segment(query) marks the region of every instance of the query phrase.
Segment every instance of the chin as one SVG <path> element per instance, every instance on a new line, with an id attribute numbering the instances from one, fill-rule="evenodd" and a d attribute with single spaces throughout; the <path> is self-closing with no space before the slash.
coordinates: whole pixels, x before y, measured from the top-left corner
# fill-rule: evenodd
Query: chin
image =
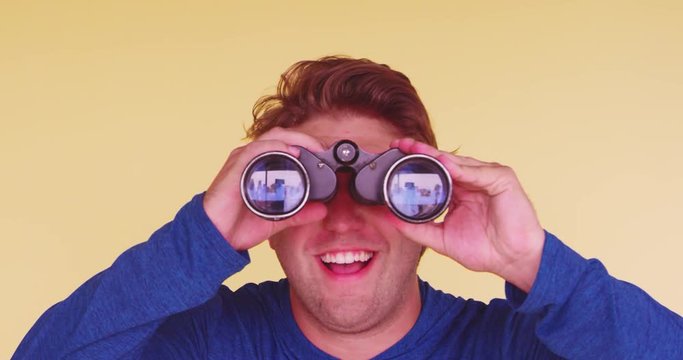
<path id="1" fill-rule="evenodd" d="M 370 330 L 381 322 L 381 310 L 377 303 L 368 299 L 355 299 L 343 298 L 321 304 L 321 311 L 317 313 L 318 321 L 326 327 L 338 333 L 351 334 L 361 333 Z"/>
<path id="2" fill-rule="evenodd" d="M 304 292 L 294 291 L 299 295 L 297 301 L 313 320 L 326 329 L 342 334 L 353 334 L 362 333 L 377 327 L 384 320 L 390 317 L 391 313 L 395 308 L 391 301 L 383 300 L 388 294 L 384 294 L 376 288 L 372 291 L 355 289 L 342 293 L 328 292 L 318 287 L 304 287 Z"/>

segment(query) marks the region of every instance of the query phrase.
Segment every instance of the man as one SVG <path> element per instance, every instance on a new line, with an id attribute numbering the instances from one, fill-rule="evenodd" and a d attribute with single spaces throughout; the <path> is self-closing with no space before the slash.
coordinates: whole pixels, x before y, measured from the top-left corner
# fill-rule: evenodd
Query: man
<path id="1" fill-rule="evenodd" d="M 186 359 L 201 358 L 402 359 L 587 358 L 683 358 L 683 319 L 652 300 L 638 288 L 610 277 L 598 260 L 585 260 L 541 228 L 530 202 L 511 168 L 439 151 L 425 109 L 407 78 L 389 67 L 362 60 L 332 57 L 297 63 L 283 75 L 276 94 L 259 100 L 254 109 L 255 121 L 247 135 L 255 141 L 234 150 L 207 191 L 186 204 L 173 221 L 160 229 L 147 241 L 124 252 L 110 268 L 90 279 L 67 299 L 51 308 L 40 318 L 18 348 L 15 358 L 139 358 Z M 443 223 L 412 224 L 399 219 L 384 206 L 358 204 L 348 190 L 351 173 L 339 172 L 337 194 L 329 202 L 309 202 L 297 215 L 281 221 L 268 221 L 251 213 L 240 199 L 240 178 L 249 160 L 268 151 L 282 151 L 298 157 L 302 147 L 320 153 L 341 139 L 351 139 L 367 152 L 379 153 L 390 148 L 433 156 L 446 167 L 453 180 L 453 199 Z M 505 280 L 507 300 L 495 300 L 488 304 L 457 298 L 435 290 L 416 276 L 417 265 L 425 248 L 430 248 L 472 270 L 492 272 Z M 220 284 L 250 262 L 246 251 L 268 239 L 288 278 L 279 282 L 246 285 L 234 293 Z"/>

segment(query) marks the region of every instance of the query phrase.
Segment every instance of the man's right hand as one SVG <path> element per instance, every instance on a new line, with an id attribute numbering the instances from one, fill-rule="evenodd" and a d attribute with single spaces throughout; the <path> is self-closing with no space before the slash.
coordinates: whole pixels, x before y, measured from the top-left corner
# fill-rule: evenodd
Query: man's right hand
<path id="1" fill-rule="evenodd" d="M 273 221 L 260 218 L 249 210 L 243 203 L 240 192 L 241 186 L 240 182 L 241 176 L 247 165 L 253 158 L 263 153 L 271 151 L 282 151 L 298 157 L 300 151 L 295 145 L 301 146 L 313 152 L 319 152 L 324 150 L 322 144 L 316 139 L 305 134 L 281 128 L 273 128 L 249 144 L 237 148 L 232 151 L 221 170 L 211 184 L 204 197 L 203 204 L 205 211 L 212 222 L 230 245 L 237 250 L 247 250 L 257 245 L 283 229 L 321 220 L 326 216 L 326 207 L 321 203 L 308 203 L 295 215 L 287 219 L 279 221 Z"/>

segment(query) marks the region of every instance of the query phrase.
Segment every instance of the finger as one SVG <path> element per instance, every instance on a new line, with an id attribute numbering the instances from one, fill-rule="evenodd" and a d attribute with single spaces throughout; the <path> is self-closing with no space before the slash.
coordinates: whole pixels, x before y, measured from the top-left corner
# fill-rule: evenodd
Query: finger
<path id="1" fill-rule="evenodd" d="M 400 219 L 391 213 L 386 213 L 385 220 L 389 222 L 404 236 L 410 240 L 434 250 L 441 254 L 445 253 L 443 242 L 443 223 L 437 223 L 433 222 L 417 224 L 407 222 Z"/>
<path id="2" fill-rule="evenodd" d="M 282 152 L 287 153 L 296 157 L 300 154 L 300 149 L 296 147 L 279 140 L 258 140 L 232 151 L 226 163 L 226 167 L 242 169 L 246 168 L 247 163 L 257 156 L 269 152 Z"/>
<path id="3" fill-rule="evenodd" d="M 291 227 L 300 226 L 322 220 L 327 214 L 327 208 L 323 203 L 317 202 L 309 202 L 297 213 L 291 217 L 280 221 L 274 222 L 273 233 L 271 236 L 287 228 Z"/>
<path id="4" fill-rule="evenodd" d="M 455 184 L 468 189 L 473 190 L 483 191 L 489 195 L 493 196 L 502 192 L 507 185 L 517 181 L 513 170 L 509 167 L 500 165 L 496 166 L 477 166 L 459 165 L 444 155 L 438 158 L 446 168 L 453 179 Z"/>
<path id="5" fill-rule="evenodd" d="M 460 165 L 475 166 L 496 166 L 500 164 L 489 162 L 482 161 L 471 157 L 458 155 L 448 152 L 440 152 L 454 162 Z"/>
<path id="6" fill-rule="evenodd" d="M 403 138 L 392 141 L 391 146 L 399 148 L 403 152 L 408 154 L 417 153 L 429 155 L 436 158 L 441 155 L 448 156 L 451 160 L 460 165 L 477 166 L 496 166 L 500 164 L 482 161 L 471 157 L 457 155 L 451 152 L 441 151 L 435 148 L 430 145 L 411 138 Z"/>
<path id="7" fill-rule="evenodd" d="M 391 146 L 398 148 L 403 152 L 407 154 L 415 154 L 415 153 L 428 155 L 433 157 L 437 157 L 441 152 L 437 149 L 428 144 L 419 141 L 411 138 L 403 138 L 392 141 Z"/>
<path id="8" fill-rule="evenodd" d="M 230 242 L 236 249 L 245 250 L 254 246 L 288 228 L 303 225 L 321 220 L 327 215 L 327 208 L 321 203 L 308 203 L 296 214 L 289 218 L 279 221 L 275 221 L 262 218 L 255 214 L 246 210 L 240 214 L 238 222 L 224 232 L 221 232 Z"/>
<path id="9" fill-rule="evenodd" d="M 314 152 L 320 152 L 325 150 L 325 148 L 321 142 L 315 138 L 307 134 L 279 127 L 275 127 L 256 139 L 256 141 L 273 140 L 278 140 L 290 145 L 297 145 Z"/>
<path id="10" fill-rule="evenodd" d="M 223 167 L 212 183 L 208 191 L 212 193 L 216 191 L 227 194 L 231 194 L 231 196 L 239 195 L 240 186 L 239 181 L 249 162 L 257 156 L 264 153 L 278 151 L 288 153 L 294 156 L 298 156 L 300 151 L 298 148 L 286 144 L 280 141 L 272 140 L 265 140 L 252 142 L 244 146 L 237 148 L 231 152 Z"/>
<path id="11" fill-rule="evenodd" d="M 402 143 L 406 143 L 406 144 L 414 142 L 415 140 L 411 138 L 406 137 L 402 138 L 398 138 L 391 141 L 390 146 L 391 147 L 397 148 L 401 146 L 405 146 L 406 145 L 401 145 Z"/>
<path id="12" fill-rule="evenodd" d="M 423 143 L 411 138 L 403 138 L 392 141 L 392 144 L 405 153 L 417 153 L 426 154 L 437 158 L 446 168 L 455 183 L 470 190 L 483 190 L 489 194 L 494 194 L 499 192 L 498 180 L 501 178 L 510 177 L 508 173 L 510 169 L 499 164 L 486 162 L 470 157 L 456 155 L 448 152 L 443 152 L 427 144 Z M 487 168 L 490 170 L 484 171 L 478 171 L 477 168 Z M 454 197 L 453 201 L 457 201 Z"/>
<path id="13" fill-rule="evenodd" d="M 411 138 L 398 138 L 400 139 L 395 139 L 391 142 L 390 147 L 394 148 L 398 148 L 400 150 L 405 153 L 410 153 L 409 149 L 411 147 L 415 140 Z"/>

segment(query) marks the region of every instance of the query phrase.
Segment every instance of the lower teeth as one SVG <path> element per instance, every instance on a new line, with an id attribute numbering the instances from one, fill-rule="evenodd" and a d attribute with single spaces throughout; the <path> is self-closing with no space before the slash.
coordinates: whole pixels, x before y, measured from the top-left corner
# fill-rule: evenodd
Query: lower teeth
<path id="1" fill-rule="evenodd" d="M 337 273 L 353 273 L 361 270 L 366 267 L 369 261 L 363 262 L 355 262 L 347 264 L 327 263 L 322 263 L 331 271 Z"/>

